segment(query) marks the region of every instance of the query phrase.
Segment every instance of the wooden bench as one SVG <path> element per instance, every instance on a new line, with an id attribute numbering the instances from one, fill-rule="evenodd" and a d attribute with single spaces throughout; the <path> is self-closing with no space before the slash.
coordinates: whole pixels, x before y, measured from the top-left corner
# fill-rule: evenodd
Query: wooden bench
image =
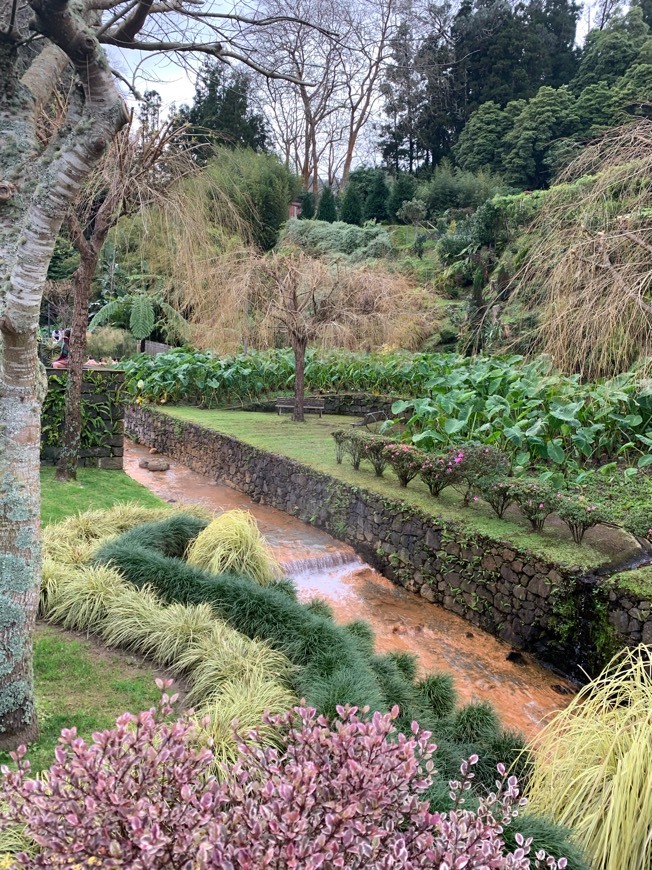
<path id="1" fill-rule="evenodd" d="M 320 419 L 324 413 L 325 401 L 323 398 L 313 397 L 305 397 L 303 405 L 304 412 L 308 412 L 319 413 Z M 295 397 L 281 397 L 276 400 L 276 408 L 279 416 L 286 410 L 294 412 L 295 408 Z"/>

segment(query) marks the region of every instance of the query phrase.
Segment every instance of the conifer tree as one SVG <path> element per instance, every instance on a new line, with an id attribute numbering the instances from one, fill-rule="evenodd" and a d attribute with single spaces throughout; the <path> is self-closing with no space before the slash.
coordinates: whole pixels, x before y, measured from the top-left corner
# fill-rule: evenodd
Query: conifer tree
<path id="1" fill-rule="evenodd" d="M 340 218 L 343 222 L 359 226 L 362 224 L 363 214 L 362 200 L 358 190 L 355 185 L 349 184 L 346 188 L 341 204 L 340 211 Z"/>
<path id="2" fill-rule="evenodd" d="M 331 223 L 335 222 L 337 219 L 337 212 L 335 200 L 333 193 L 330 187 L 325 187 L 322 192 L 319 202 L 317 214 L 317 219 Z"/>
<path id="3" fill-rule="evenodd" d="M 416 180 L 411 176 L 405 173 L 400 173 L 392 186 L 391 193 L 387 205 L 388 215 L 391 220 L 396 220 L 398 211 L 405 202 L 412 200 L 416 191 Z"/>
<path id="4" fill-rule="evenodd" d="M 389 190 L 383 173 L 378 170 L 371 191 L 365 204 L 364 217 L 368 220 L 375 220 L 379 222 L 386 220 L 388 216 L 387 204 L 389 197 Z"/>
<path id="5" fill-rule="evenodd" d="M 311 219 L 315 217 L 315 200 L 312 191 L 303 191 L 299 197 L 299 201 L 301 204 L 301 208 L 300 219 Z"/>

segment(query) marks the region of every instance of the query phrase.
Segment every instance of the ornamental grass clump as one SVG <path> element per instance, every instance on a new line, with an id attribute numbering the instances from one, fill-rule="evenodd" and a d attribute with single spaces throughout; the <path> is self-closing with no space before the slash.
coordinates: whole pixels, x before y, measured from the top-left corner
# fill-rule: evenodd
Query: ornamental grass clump
<path id="1" fill-rule="evenodd" d="M 51 592 L 43 608 L 45 617 L 48 621 L 61 624 L 68 629 L 84 631 L 96 631 L 100 629 L 106 617 L 107 611 L 112 601 L 129 589 L 121 574 L 109 567 L 99 565 L 78 568 Z"/>
<path id="2" fill-rule="evenodd" d="M 384 455 L 388 463 L 394 471 L 402 487 L 407 487 L 408 483 L 417 476 L 420 472 L 423 460 L 423 452 L 407 444 L 399 443 L 392 443 L 385 446 L 384 451 Z"/>
<path id="3" fill-rule="evenodd" d="M 273 584 L 281 575 L 281 569 L 269 550 L 253 516 L 248 511 L 232 510 L 224 513 L 212 521 L 189 546 L 186 553 L 186 559 L 189 564 L 217 574 L 233 571 L 248 577 L 263 586 Z"/>
<path id="4" fill-rule="evenodd" d="M 617 655 L 598 677 L 583 687 L 566 708 L 555 716 L 537 738 L 537 751 L 529 785 L 529 794 L 532 810 L 574 830 L 573 838 L 584 849 L 593 870 L 642 870 L 652 865 L 652 648 L 641 645 L 636 649 Z"/>
<path id="5" fill-rule="evenodd" d="M 255 741 L 260 745 L 270 745 L 281 746 L 286 735 L 269 722 L 268 716 L 282 713 L 292 708 L 298 700 L 295 694 L 283 683 L 251 674 L 245 679 L 230 680 L 221 685 L 219 694 L 214 694 L 197 708 L 198 726 L 202 735 L 206 735 L 211 741 L 211 751 L 218 776 L 223 775 L 224 765 L 237 761 L 239 744 Z M 238 733 L 233 730 L 234 721 L 237 725 Z"/>
<path id="6" fill-rule="evenodd" d="M 542 531 L 546 519 L 555 509 L 559 500 L 549 485 L 537 479 L 515 478 L 510 486 L 509 493 L 513 500 L 519 507 L 522 513 L 528 520 L 535 531 Z"/>
<path id="7" fill-rule="evenodd" d="M 560 495 L 555 507 L 556 512 L 560 518 L 569 529 L 575 543 L 580 544 L 587 530 L 608 520 L 607 512 L 601 507 L 588 501 L 583 494 L 575 494 L 571 495 Z"/>
<path id="8" fill-rule="evenodd" d="M 259 684 L 266 681 L 288 682 L 295 669 L 284 654 L 271 648 L 265 641 L 248 638 L 222 621 L 215 621 L 211 632 L 189 646 L 175 662 L 175 670 L 186 671 L 191 686 L 187 700 L 192 705 L 219 693 L 223 684 L 232 681 L 255 681 Z"/>

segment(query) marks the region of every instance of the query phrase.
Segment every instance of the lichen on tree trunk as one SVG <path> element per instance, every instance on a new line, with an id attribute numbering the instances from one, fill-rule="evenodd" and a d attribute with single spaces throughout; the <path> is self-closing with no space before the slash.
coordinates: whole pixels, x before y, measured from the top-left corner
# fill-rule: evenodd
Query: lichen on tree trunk
<path id="1" fill-rule="evenodd" d="M 39 481 L 40 415 L 43 392 L 37 353 L 37 338 L 43 285 L 61 223 L 93 167 L 128 116 L 96 39 L 90 34 L 77 6 L 68 6 L 67 0 L 30 0 L 35 16 L 34 26 L 62 51 L 43 51 L 32 64 L 24 81 L 18 78 L 15 64 L 16 48 L 3 41 L 0 50 L 0 176 L 7 194 L 0 200 L 0 748 L 11 748 L 34 738 L 37 732 L 31 658 L 31 639 L 37 611 L 40 585 L 40 500 Z M 52 91 L 61 70 L 61 52 L 73 62 L 81 89 L 71 103 L 67 122 L 45 149 L 37 135 L 37 115 L 49 82 Z"/>

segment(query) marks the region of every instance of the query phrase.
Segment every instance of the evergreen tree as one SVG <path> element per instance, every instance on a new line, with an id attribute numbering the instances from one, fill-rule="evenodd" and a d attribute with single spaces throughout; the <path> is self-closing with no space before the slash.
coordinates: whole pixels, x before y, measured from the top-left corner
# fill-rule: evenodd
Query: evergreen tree
<path id="1" fill-rule="evenodd" d="M 508 181 L 523 188 L 540 188 L 546 186 L 550 180 L 552 173 L 549 157 L 551 146 L 558 140 L 576 134 L 580 128 L 580 122 L 576 108 L 576 101 L 572 93 L 565 87 L 558 89 L 543 86 L 534 98 L 530 100 L 520 113 L 513 129 L 506 137 L 506 144 L 509 149 L 504 162 Z"/>
<path id="2" fill-rule="evenodd" d="M 323 190 L 320 197 L 317 213 L 317 219 L 327 222 L 332 223 L 337 220 L 337 212 L 335 200 L 333 193 L 330 187 L 326 186 Z"/>
<path id="3" fill-rule="evenodd" d="M 387 205 L 389 197 L 389 189 L 385 180 L 384 172 L 376 171 L 375 178 L 364 208 L 364 216 L 366 220 L 375 220 L 378 222 L 386 221 L 388 216 Z"/>
<path id="4" fill-rule="evenodd" d="M 300 219 L 312 219 L 315 215 L 315 201 L 313 191 L 303 191 L 299 197 L 299 201 L 301 204 L 301 208 Z"/>
<path id="5" fill-rule="evenodd" d="M 346 223 L 359 226 L 362 225 L 363 213 L 362 201 L 356 185 L 348 184 L 346 188 L 341 202 L 340 211 L 340 220 Z"/>
<path id="6" fill-rule="evenodd" d="M 523 100 L 510 102 L 503 110 L 493 100 L 483 104 L 472 114 L 464 128 L 453 151 L 458 165 L 462 169 L 475 172 L 485 169 L 498 173 L 502 172 L 507 151 L 506 136 L 514 127 L 516 119 L 527 103 Z"/>
<path id="7" fill-rule="evenodd" d="M 412 200 L 416 192 L 416 181 L 412 176 L 402 172 L 398 176 L 392 186 L 387 205 L 389 219 L 393 221 L 397 219 L 397 213 L 404 203 Z"/>
<path id="8" fill-rule="evenodd" d="M 572 83 L 572 88 L 577 95 L 590 85 L 602 82 L 612 84 L 637 62 L 640 55 L 647 47 L 650 37 L 650 30 L 644 20 L 642 7 L 634 6 L 624 15 L 615 16 L 603 30 L 593 30 L 587 35 L 578 71 Z"/>
<path id="9" fill-rule="evenodd" d="M 177 116 L 179 124 L 185 123 L 190 125 L 189 139 L 201 160 L 208 160 L 212 147 L 218 145 L 249 148 L 255 151 L 265 151 L 268 139 L 265 117 L 251 107 L 251 77 L 241 69 L 230 69 L 220 62 L 206 61 L 198 73 L 194 100 L 192 106 L 181 106 Z"/>

